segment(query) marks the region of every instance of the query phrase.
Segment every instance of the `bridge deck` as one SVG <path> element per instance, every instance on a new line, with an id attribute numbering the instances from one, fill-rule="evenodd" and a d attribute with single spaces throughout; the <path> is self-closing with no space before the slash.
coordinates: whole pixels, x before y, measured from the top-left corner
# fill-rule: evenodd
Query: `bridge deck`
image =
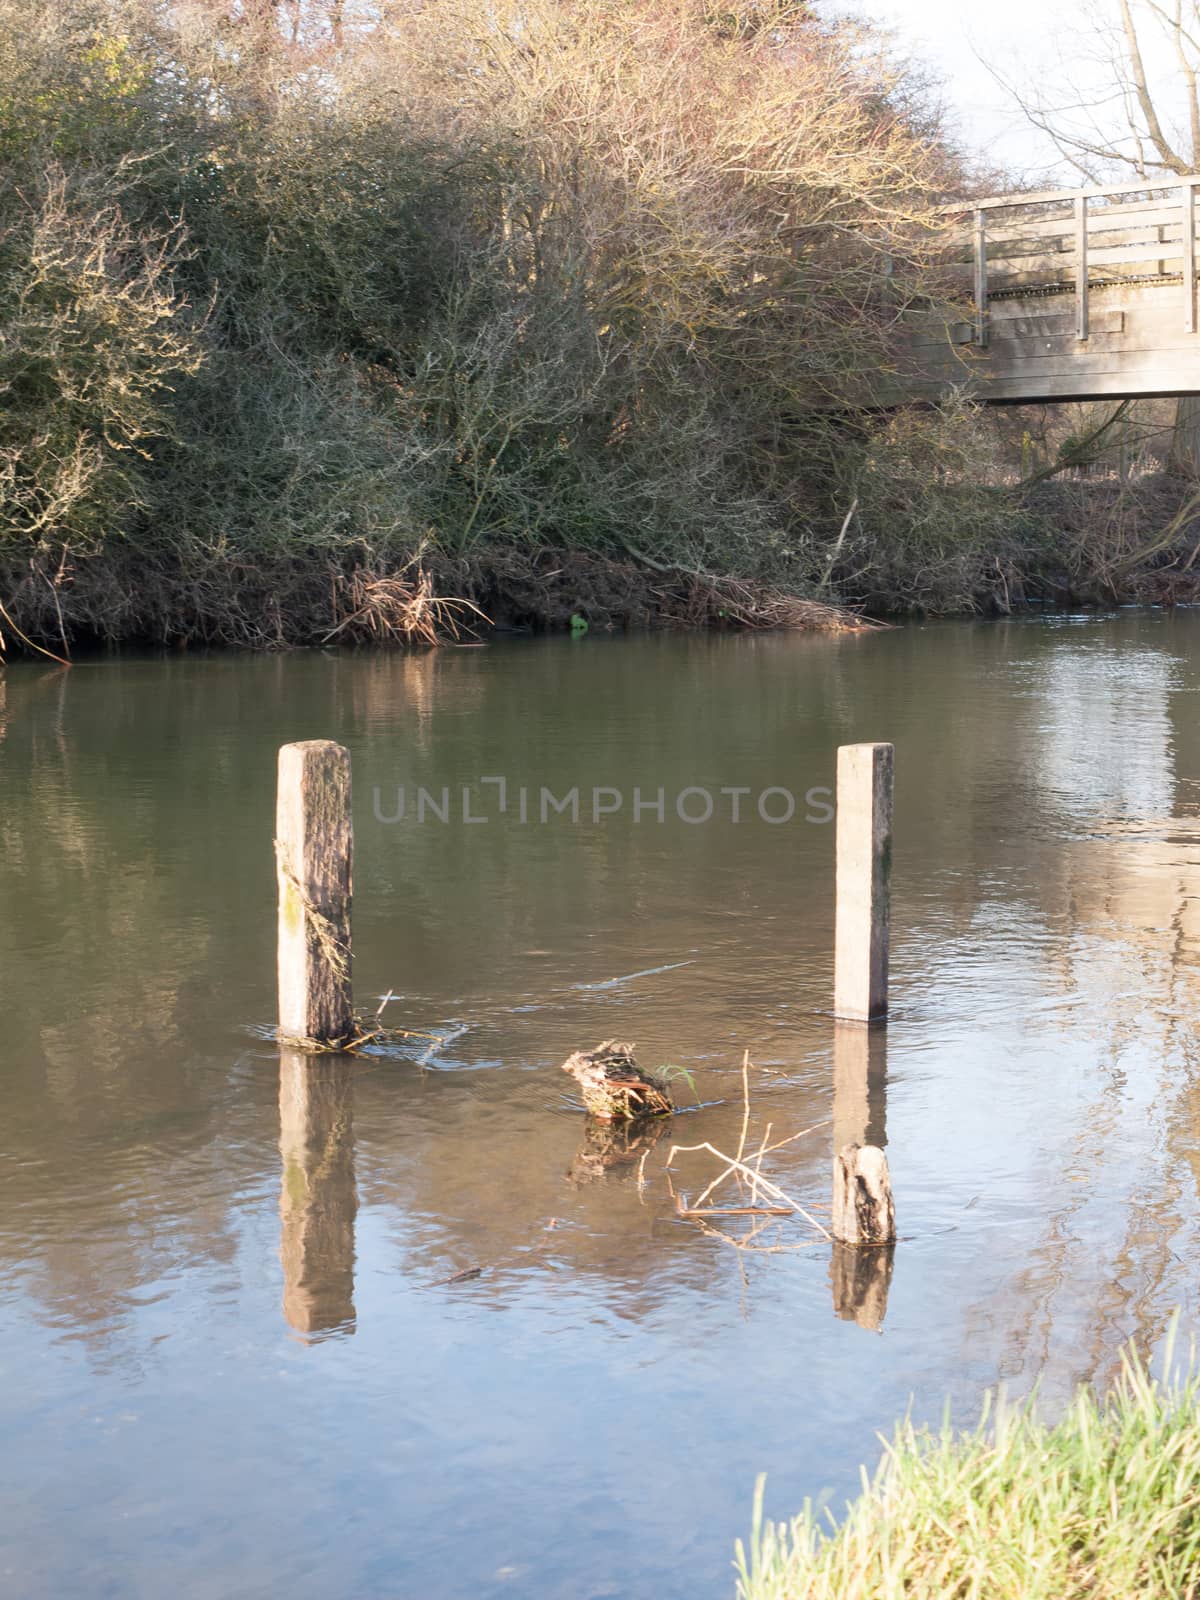
<path id="1" fill-rule="evenodd" d="M 1005 403 L 1200 394 L 1200 334 L 1197 330 L 1197 176 L 1134 186 L 1003 197 L 975 204 L 969 258 L 954 268 L 973 297 L 971 320 L 954 323 L 931 315 L 912 319 L 907 363 L 909 393 L 931 398 L 953 384 L 965 385 L 982 400 Z"/>

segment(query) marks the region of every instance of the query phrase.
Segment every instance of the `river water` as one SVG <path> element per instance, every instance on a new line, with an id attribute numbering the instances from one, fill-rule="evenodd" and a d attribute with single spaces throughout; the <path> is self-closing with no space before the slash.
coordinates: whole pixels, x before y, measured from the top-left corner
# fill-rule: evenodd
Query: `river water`
<path id="1" fill-rule="evenodd" d="M 860 638 L 684 637 L 527 641 L 420 656 L 129 659 L 7 669 L 0 697 L 0 1592 L 25 1600 L 419 1597 L 423 1600 L 698 1600 L 732 1595 L 732 1541 L 747 1529 L 755 1475 L 767 1472 L 769 1512 L 786 1516 L 808 1495 L 840 1505 L 897 1415 L 972 1417 L 988 1384 L 1023 1392 L 1040 1373 L 1049 1405 L 1081 1380 L 1110 1378 L 1123 1340 L 1157 1350 L 1172 1306 L 1194 1315 L 1200 1282 L 1200 1043 L 1195 1029 L 1200 925 L 1200 615 L 1129 613 L 990 625 L 915 626 Z M 357 993 L 363 1006 L 432 1037 L 391 1042 L 355 1060 L 296 1061 L 273 1045 L 273 760 L 282 741 L 332 736 L 351 748 L 355 773 Z M 738 1148 L 747 1049 L 751 1147 L 823 1124 L 766 1159 L 763 1171 L 808 1206 L 827 1204 L 832 1130 L 887 1139 L 901 1236 L 892 1261 L 859 1278 L 796 1219 L 739 1249 L 677 1215 L 664 1168 L 670 1142 Z M 879 1037 L 830 1021 L 833 835 L 825 803 L 839 743 L 884 737 L 897 745 L 892 1021 Z M 724 1102 L 679 1116 L 658 1144 L 605 1144 L 565 1102 L 561 1059 L 610 1036 L 635 1041 L 643 1064 L 687 1067 L 679 1101 Z M 704 1153 L 676 1156 L 675 1188 L 694 1199 L 717 1168 Z"/>

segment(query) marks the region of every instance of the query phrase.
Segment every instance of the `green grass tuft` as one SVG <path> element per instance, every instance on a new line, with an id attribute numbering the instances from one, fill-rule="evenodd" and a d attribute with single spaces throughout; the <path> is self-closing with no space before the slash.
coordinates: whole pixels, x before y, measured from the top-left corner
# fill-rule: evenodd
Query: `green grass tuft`
<path id="1" fill-rule="evenodd" d="M 947 1423 L 937 1433 L 900 1423 L 873 1481 L 867 1480 L 839 1527 L 819 1517 L 810 1502 L 790 1524 L 763 1522 L 763 1478 L 757 1483 L 750 1549 L 737 1542 L 738 1600 L 1102 1600 L 1189 1600 L 1200 1593 L 1200 1380 L 1194 1356 L 1188 1370 L 1164 1383 L 1152 1378 L 1134 1353 L 1123 1354 L 1121 1374 L 1112 1392 L 1101 1399 L 1082 1387 L 1062 1419 L 1051 1425 L 1040 1419 L 1032 1402 L 1013 1408 L 990 1396 L 976 1430 L 956 1434 Z"/>

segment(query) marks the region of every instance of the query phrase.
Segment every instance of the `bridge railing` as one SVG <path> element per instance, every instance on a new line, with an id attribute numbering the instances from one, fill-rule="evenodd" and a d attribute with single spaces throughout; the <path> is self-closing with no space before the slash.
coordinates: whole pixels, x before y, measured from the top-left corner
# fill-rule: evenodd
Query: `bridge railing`
<path id="1" fill-rule="evenodd" d="M 994 197 L 947 209 L 972 217 L 969 259 L 962 264 L 973 275 L 974 343 L 985 348 L 989 340 L 989 304 L 996 299 L 1041 294 L 1074 293 L 1076 339 L 1085 343 L 1089 337 L 1089 299 L 1092 288 L 1113 283 L 1180 284 L 1182 328 L 1187 334 L 1196 332 L 1197 176 L 1146 179 L 1123 185 Z"/>

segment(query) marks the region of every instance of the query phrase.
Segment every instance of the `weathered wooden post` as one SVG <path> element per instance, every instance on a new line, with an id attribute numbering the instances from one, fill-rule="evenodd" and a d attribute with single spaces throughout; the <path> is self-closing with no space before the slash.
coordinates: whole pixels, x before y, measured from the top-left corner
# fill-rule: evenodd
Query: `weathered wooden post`
<path id="1" fill-rule="evenodd" d="M 890 914 L 889 889 L 892 845 L 894 746 L 884 743 L 842 746 L 837 755 L 835 993 L 833 1010 L 839 1018 L 862 1022 L 881 1020 L 887 1015 Z"/>
<path id="2" fill-rule="evenodd" d="M 876 1246 L 891 1243 L 895 1237 L 895 1215 L 888 1164 L 884 1152 L 879 1147 L 850 1144 L 835 1153 L 833 1163 L 833 1190 L 831 1230 L 835 1239 L 850 1245 Z"/>
<path id="3" fill-rule="evenodd" d="M 276 832 L 278 892 L 278 980 L 280 1036 L 288 1041 L 332 1046 L 347 1040 L 353 1029 L 351 961 L 352 834 L 350 757 L 346 749 L 330 741 L 307 741 L 283 746 L 279 751 Z"/>
<path id="4" fill-rule="evenodd" d="M 847 1025 L 883 1021 L 887 1013 L 894 758 L 893 745 L 879 743 L 840 747 L 838 755 L 835 985 L 834 1098 L 834 1144 L 831 1231 L 836 1240 L 830 1274 L 836 1315 L 875 1330 L 882 1326 L 891 1276 L 895 1218 L 889 1171 L 885 1154 L 886 1036 L 874 1029 Z"/>
<path id="5" fill-rule="evenodd" d="M 357 1207 L 354 1151 L 353 1108 L 355 1062 L 347 1057 L 329 1053 L 318 1058 L 299 1050 L 284 1048 L 280 1052 L 280 1150 L 282 1166 L 280 1200 L 280 1255 L 284 1273 L 283 1313 L 292 1328 L 306 1337 L 335 1328 L 350 1331 L 354 1324 L 355 1223 Z"/>

